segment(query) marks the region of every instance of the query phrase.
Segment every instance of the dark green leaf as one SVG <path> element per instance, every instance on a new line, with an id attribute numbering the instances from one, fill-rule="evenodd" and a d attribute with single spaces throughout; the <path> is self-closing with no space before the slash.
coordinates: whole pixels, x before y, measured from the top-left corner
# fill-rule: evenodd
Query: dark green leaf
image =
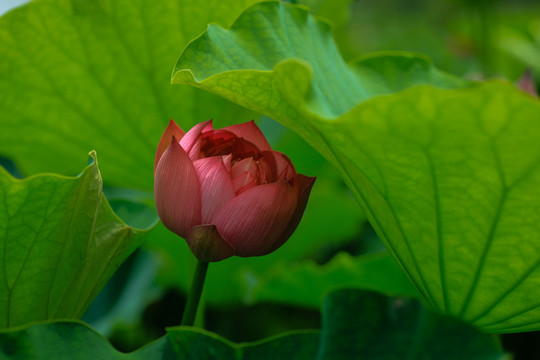
<path id="1" fill-rule="evenodd" d="M 128 355 L 119 352 L 104 338 L 82 322 L 55 322 L 47 324 L 40 324 L 25 328 L 18 329 L 8 332 L 0 333 L 0 359 L 19 360 L 93 360 L 97 359 L 116 360 L 124 359 L 135 360 L 172 360 L 177 358 L 169 340 L 165 337 L 135 352 Z"/>
<path id="2" fill-rule="evenodd" d="M 376 293 L 354 290 L 341 290 L 330 294 L 325 300 L 321 338 L 318 359 L 339 360 L 353 359 L 378 360 L 386 359 L 443 360 L 473 360 L 504 359 L 500 347 L 494 337 L 482 333 L 472 327 L 457 320 L 428 311 L 416 300 L 404 299 L 392 299 Z"/>
<path id="3" fill-rule="evenodd" d="M 203 360 L 208 359 L 233 360 L 295 359 L 302 360 L 315 358 L 319 336 L 318 331 L 300 331 L 282 335 L 256 342 L 250 343 L 235 344 L 213 333 L 199 329 L 182 327 L 169 329 L 168 335 L 134 352 L 127 354 L 122 353 L 113 348 L 107 340 L 83 323 L 79 322 L 54 322 L 47 324 L 40 324 L 25 328 L 15 329 L 10 332 L 0 332 L 0 359 L 19 360 L 88 360 L 100 359 L 115 360 L 119 359 L 132 360 Z"/>
<path id="4" fill-rule="evenodd" d="M 317 331 L 299 331 L 281 335 L 256 342 L 248 343 L 235 344 L 213 333 L 194 328 L 174 328 L 168 330 L 168 334 L 180 359 L 209 360 L 218 358 L 223 360 L 230 359 L 242 360 L 273 359 L 313 359 L 316 354 L 319 335 Z"/>

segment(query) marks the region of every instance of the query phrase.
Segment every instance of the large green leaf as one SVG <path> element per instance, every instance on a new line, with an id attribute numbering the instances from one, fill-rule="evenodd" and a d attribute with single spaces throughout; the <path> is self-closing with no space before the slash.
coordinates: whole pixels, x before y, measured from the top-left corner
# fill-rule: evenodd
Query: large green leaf
<path id="1" fill-rule="evenodd" d="M 151 190 L 153 182 L 153 161 L 157 143 L 170 118 L 174 118 L 186 130 L 196 123 L 214 118 L 219 125 L 249 120 L 252 115 L 217 97 L 189 87 L 173 87 L 169 85 L 170 71 L 178 55 L 187 42 L 202 31 L 210 21 L 228 25 L 243 8 L 256 0 L 244 0 L 227 3 L 215 0 L 187 1 L 172 0 L 35 0 L 0 17 L 0 155 L 12 158 L 26 174 L 49 171 L 75 175 L 89 150 L 96 149 L 102 161 L 102 170 L 107 184 Z"/>
<path id="2" fill-rule="evenodd" d="M 358 108 L 356 112 L 344 116 L 340 133 L 329 134 L 336 150 L 340 152 L 344 167 L 359 198 L 364 201 L 381 235 L 427 300 L 441 311 L 458 316 L 488 331 L 500 332 L 533 330 L 540 328 L 540 309 L 538 301 L 540 252 L 536 244 L 540 236 L 536 221 L 540 216 L 540 198 L 535 195 L 540 181 L 538 163 L 540 147 L 536 139 L 540 134 L 540 103 L 509 86 L 498 84 L 488 84 L 477 88 L 463 91 L 446 91 L 425 87 L 417 88 L 386 98 L 379 98 Z M 321 131 L 329 131 L 331 126 L 322 124 Z M 357 148 L 362 152 L 352 153 L 350 148 Z"/>
<path id="3" fill-rule="evenodd" d="M 297 131 L 315 147 L 338 165 L 376 231 L 429 304 L 442 312 L 454 315 L 492 332 L 508 332 L 540 329 L 540 253 L 537 243 L 540 238 L 540 199 L 537 195 L 540 184 L 540 170 L 537 165 L 540 157 L 540 102 L 504 83 L 465 84 L 434 69 L 424 58 L 409 54 L 384 54 L 368 56 L 353 64 L 345 64 L 333 46 L 327 26 L 314 20 L 302 8 L 273 2 L 253 6 L 245 12 L 228 31 L 214 26 L 187 47 L 178 62 L 172 82 L 188 83 L 208 90 L 268 115 Z"/>
<path id="4" fill-rule="evenodd" d="M 317 131 L 306 122 L 297 120 L 306 118 L 301 109 L 305 107 L 321 116 L 334 118 L 348 111 L 360 102 L 377 95 L 389 93 L 417 84 L 432 83 L 447 88 L 463 85 L 463 81 L 435 69 L 426 57 L 404 53 L 392 53 L 386 56 L 368 56 L 352 65 L 346 64 L 341 57 L 332 39 L 329 25 L 312 18 L 304 8 L 276 2 L 264 2 L 247 9 L 234 23 L 228 31 L 216 25 L 210 25 L 204 33 L 185 48 L 173 71 L 172 84 L 190 84 L 209 91 L 282 121 L 288 126 L 313 144 L 317 142 L 317 149 L 330 158 L 332 152 L 325 144 L 321 144 L 321 138 Z"/>
<path id="5" fill-rule="evenodd" d="M 40 320 L 80 317 L 101 288 L 125 259 L 141 242 L 145 232 L 125 225 L 112 211 L 102 192 L 102 181 L 94 152 L 91 152 L 93 162 L 76 179 L 55 175 L 40 175 L 17 181 L 0 166 L 0 328 L 17 326 Z"/>
<path id="6" fill-rule="evenodd" d="M 238 360 L 291 359 L 305 360 L 312 359 L 327 360 L 350 359 L 435 359 L 494 360 L 504 358 L 495 339 L 461 322 L 426 311 L 418 301 L 387 298 L 376 293 L 353 290 L 341 290 L 328 295 L 323 308 L 322 331 L 310 330 L 295 331 L 251 343 L 234 343 L 214 333 L 195 328 L 185 327 L 169 328 L 166 336 L 132 353 L 124 354 L 117 351 L 100 335 L 83 323 L 77 322 L 54 322 L 0 332 L 0 358 L 13 360 L 68 359 L 142 359 L 146 360 L 165 359 L 234 359 Z"/>

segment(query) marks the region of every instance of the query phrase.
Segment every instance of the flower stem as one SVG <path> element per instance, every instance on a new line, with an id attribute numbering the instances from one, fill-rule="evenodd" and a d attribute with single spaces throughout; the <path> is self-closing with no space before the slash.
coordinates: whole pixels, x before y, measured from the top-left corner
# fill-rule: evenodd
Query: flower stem
<path id="1" fill-rule="evenodd" d="M 194 324 L 198 306 L 201 296 L 208 267 L 209 263 L 197 260 L 195 272 L 193 279 L 192 284 L 182 318 L 181 325 L 184 326 L 193 326 Z"/>
<path id="2" fill-rule="evenodd" d="M 485 77 L 492 76 L 494 70 L 492 26 L 494 27 L 492 10 L 490 6 L 489 2 L 481 1 L 479 7 L 479 17 L 480 25 L 479 23 L 480 59 L 483 73 Z"/>

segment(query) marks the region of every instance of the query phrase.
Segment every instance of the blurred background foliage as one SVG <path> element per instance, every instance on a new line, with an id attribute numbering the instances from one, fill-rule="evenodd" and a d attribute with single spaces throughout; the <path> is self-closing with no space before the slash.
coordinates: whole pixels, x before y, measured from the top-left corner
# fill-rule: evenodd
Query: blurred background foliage
<path id="1" fill-rule="evenodd" d="M 203 298 L 204 306 L 198 321 L 205 322 L 206 328 L 235 341 L 257 340 L 286 330 L 320 327 L 320 307 L 323 296 L 331 290 L 344 287 L 358 287 L 382 292 L 391 295 L 415 297 L 416 292 L 377 238 L 336 170 L 314 150 L 295 134 L 270 119 L 229 107 L 227 118 L 240 122 L 255 117 L 274 148 L 288 154 L 300 173 L 318 178 L 302 222 L 293 237 L 275 253 L 261 258 L 234 258 L 211 265 Z M 452 0 L 440 1 L 418 0 L 381 0 L 376 2 L 365 0 L 298 0 L 293 2 L 311 7 L 313 13 L 333 23 L 335 39 L 345 59 L 349 60 L 366 53 L 385 50 L 402 50 L 419 52 L 430 56 L 437 67 L 452 73 L 471 78 L 503 77 L 515 81 L 529 68 L 538 81 L 540 74 L 540 2 L 533 0 Z M 149 234 L 145 243 L 121 268 L 89 308 L 84 319 L 122 350 L 133 350 L 162 335 L 165 327 L 178 324 L 192 274 L 194 260 L 184 241 L 158 224 Z M 121 187 L 117 181 L 109 181 L 104 170 L 105 195 L 115 211 L 127 224 L 140 228 L 150 227 L 157 219 L 150 188 Z M 18 162 L 11 153 L 0 153 L 0 163 L 16 176 L 31 175 L 17 167 Z M 505 344 L 516 353 L 530 351 L 516 335 L 504 337 Z M 26 1 L 3 0 L 0 4 L 0 14 Z M 187 119 L 175 118 L 184 129 L 207 118 Z M 159 69 L 168 73 L 175 64 L 172 60 L 168 69 Z M 168 119 L 163 118 L 159 127 L 165 128 Z M 150 140 L 157 145 L 159 135 Z M 226 112 L 227 104 L 216 113 Z M 219 126 L 227 124 L 216 118 Z M 77 155 L 84 159 L 87 152 Z"/>

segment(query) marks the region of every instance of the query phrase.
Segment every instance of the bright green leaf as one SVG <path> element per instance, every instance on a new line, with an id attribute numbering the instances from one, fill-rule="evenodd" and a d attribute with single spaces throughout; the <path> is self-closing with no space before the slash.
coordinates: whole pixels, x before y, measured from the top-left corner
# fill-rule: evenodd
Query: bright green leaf
<path id="1" fill-rule="evenodd" d="M 332 159 L 331 151 L 321 140 L 320 133 L 305 121 L 297 121 L 305 117 L 300 108 L 305 107 L 321 116 L 336 117 L 350 110 L 361 101 L 377 95 L 390 93 L 416 84 L 433 83 L 446 89 L 464 85 L 464 81 L 436 70 L 426 57 L 404 53 L 391 53 L 386 56 L 368 56 L 351 65 L 344 63 L 331 37 L 329 24 L 313 19 L 304 8 L 276 2 L 264 2 L 247 9 L 235 22 L 228 31 L 216 25 L 210 25 L 205 33 L 189 44 L 180 57 L 173 72 L 172 83 L 193 85 L 265 114 L 283 123 L 301 135 L 312 144 L 317 143 L 317 149 Z"/>
<path id="2" fill-rule="evenodd" d="M 540 102 L 506 84 L 488 83 L 471 86 L 435 70 L 424 58 L 405 54 L 387 54 L 368 56 L 353 64 L 345 64 L 333 46 L 326 24 L 317 22 L 300 7 L 271 2 L 257 5 L 247 10 L 228 31 L 214 26 L 186 48 L 177 65 L 172 82 L 188 83 L 206 89 L 270 116 L 298 132 L 316 148 L 339 166 L 372 225 L 428 303 L 440 311 L 460 318 L 491 332 L 510 332 L 540 329 L 540 252 L 537 245 L 540 234 L 540 197 L 536 195 L 540 182 L 540 170 L 537 165 L 540 157 Z"/>
<path id="3" fill-rule="evenodd" d="M 94 161 L 76 179 L 55 175 L 39 175 L 18 181 L 0 167 L 0 328 L 17 326 L 40 320 L 80 317 L 101 288 L 125 259 L 141 242 L 145 232 L 128 227 L 112 211 L 102 192 L 102 181 L 94 151 L 90 153 Z"/>
<path id="4" fill-rule="evenodd" d="M 416 88 L 391 97 L 375 99 L 342 118 L 340 133 L 330 133 L 331 123 L 321 124 L 321 131 L 327 132 L 329 141 L 340 154 L 348 177 L 352 180 L 354 189 L 367 208 L 382 237 L 428 301 L 440 310 L 471 322 L 487 331 L 500 332 L 533 330 L 540 328 L 540 311 L 538 300 L 538 282 L 540 255 L 536 245 L 540 232 L 537 222 L 540 217 L 540 197 L 535 195 L 540 184 L 540 170 L 537 166 L 540 153 L 540 145 L 537 140 L 540 135 L 540 103 L 509 86 L 498 84 L 487 84 L 478 88 L 461 91 L 444 91 L 426 87 Z M 352 153 L 351 148 L 361 150 Z"/>
<path id="5" fill-rule="evenodd" d="M 152 189 L 154 156 L 157 143 L 169 120 L 173 117 L 186 130 L 196 123 L 213 118 L 218 125 L 251 120 L 251 114 L 215 96 L 190 87 L 173 87 L 169 85 L 170 73 L 178 54 L 190 39 L 202 32 L 210 21 L 228 25 L 240 11 L 255 0 L 224 2 L 216 0 L 203 0 L 195 2 L 173 0 L 37 0 L 0 17 L 0 154 L 13 159 L 26 174 L 48 171 L 75 175 L 79 170 L 76 165 L 83 162 L 89 150 L 96 149 L 100 156 L 105 181 L 109 184 L 144 189 Z"/>

